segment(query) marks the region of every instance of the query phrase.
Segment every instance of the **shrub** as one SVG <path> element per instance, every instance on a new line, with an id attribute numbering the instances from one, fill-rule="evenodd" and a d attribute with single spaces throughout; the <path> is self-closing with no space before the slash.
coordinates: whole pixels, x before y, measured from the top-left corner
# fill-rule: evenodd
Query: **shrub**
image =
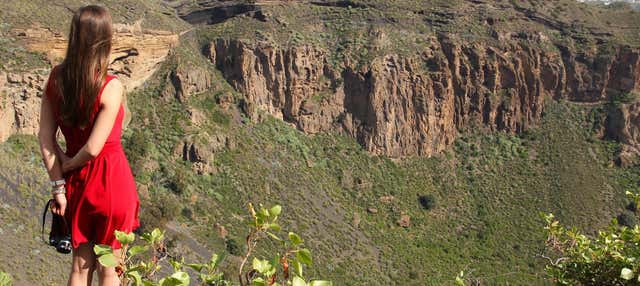
<path id="1" fill-rule="evenodd" d="M 625 226 L 625 224 L 632 224 L 627 221 L 620 226 L 614 219 L 608 229 L 599 231 L 597 237 L 590 237 L 581 233 L 576 229 L 566 229 L 556 220 L 552 214 L 545 215 L 547 237 L 545 250 L 540 256 L 547 260 L 546 271 L 556 285 L 638 285 L 640 281 L 640 231 L 640 227 L 636 226 L 632 228 Z M 640 195 L 627 192 L 637 205 L 640 199 Z M 635 225 L 635 216 L 632 221 Z"/>
<path id="2" fill-rule="evenodd" d="M 237 256 L 241 254 L 240 251 L 240 249 L 235 239 L 227 239 L 225 242 L 227 252 L 232 255 L 236 255 Z"/>
<path id="3" fill-rule="evenodd" d="M 628 104 L 633 102 L 640 98 L 640 94 L 633 92 L 624 92 L 626 93 L 622 93 L 612 96 L 610 99 L 610 104 L 614 106 L 614 107 L 618 107 L 624 104 Z"/>
<path id="4" fill-rule="evenodd" d="M 115 267 L 123 285 L 143 286 L 185 286 L 192 285 L 192 279 L 189 273 L 195 273 L 202 285 L 236 285 L 226 278 L 217 268 L 225 257 L 214 253 L 208 263 L 186 263 L 183 258 L 179 260 L 169 254 L 164 242 L 164 232 L 154 228 L 152 232 L 141 235 L 142 244 L 132 245 L 136 238 L 134 233 L 115 232 L 116 239 L 122 244 L 121 257 L 117 257 L 109 245 L 95 245 L 94 250 L 101 265 L 108 267 Z M 271 208 L 261 208 L 257 210 L 249 203 L 249 210 L 252 219 L 249 232 L 246 238 L 247 244 L 246 252 L 242 256 L 242 260 L 239 266 L 238 281 L 240 286 L 278 286 L 283 285 L 306 286 L 332 286 L 331 281 L 313 280 L 307 282 L 303 275 L 304 266 L 309 267 L 313 264 L 310 251 L 304 247 L 304 240 L 294 232 L 289 232 L 284 239 L 277 235 L 281 230 L 280 225 L 276 223 L 281 211 L 281 207 L 277 205 Z M 269 256 L 271 259 L 263 259 L 254 256 L 259 241 L 266 238 L 271 239 L 279 243 L 283 251 Z M 155 277 L 161 267 L 160 262 L 167 259 L 172 268 L 172 274 L 161 278 Z M 252 256 L 251 270 L 245 272 L 245 267 Z"/>
<path id="5" fill-rule="evenodd" d="M 634 214 L 632 213 L 627 212 L 623 212 L 617 216 L 617 223 L 622 226 L 630 227 L 630 228 L 634 227 L 637 223 L 637 220 Z"/>
<path id="6" fill-rule="evenodd" d="M 421 205 L 425 210 L 429 210 L 433 209 L 436 205 L 436 201 L 435 197 L 431 194 L 427 194 L 429 195 L 423 195 L 419 196 L 419 202 Z"/>

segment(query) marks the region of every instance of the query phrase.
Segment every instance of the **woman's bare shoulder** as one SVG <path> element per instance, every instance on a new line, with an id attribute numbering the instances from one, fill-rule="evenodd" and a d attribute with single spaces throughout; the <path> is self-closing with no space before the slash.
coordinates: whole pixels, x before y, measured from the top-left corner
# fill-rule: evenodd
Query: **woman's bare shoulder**
<path id="1" fill-rule="evenodd" d="M 124 89 L 122 82 L 116 77 L 114 77 L 107 83 L 103 90 L 100 98 L 101 104 L 106 105 L 118 105 L 121 103 Z"/>

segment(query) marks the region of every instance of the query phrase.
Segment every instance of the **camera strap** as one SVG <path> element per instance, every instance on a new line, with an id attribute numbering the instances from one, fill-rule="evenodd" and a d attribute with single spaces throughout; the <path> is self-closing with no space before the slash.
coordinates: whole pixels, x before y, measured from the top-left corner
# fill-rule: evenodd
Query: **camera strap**
<path id="1" fill-rule="evenodd" d="M 49 244 L 45 238 L 44 234 L 46 221 L 46 216 L 52 203 L 54 203 L 54 199 L 49 199 L 46 204 L 43 212 L 42 219 L 41 237 L 44 242 L 48 244 Z M 67 234 L 69 233 L 69 229 L 66 220 L 63 216 L 55 215 L 57 214 L 52 214 L 52 230 L 53 232 L 55 216 L 58 216 L 59 218 L 63 223 Z"/>

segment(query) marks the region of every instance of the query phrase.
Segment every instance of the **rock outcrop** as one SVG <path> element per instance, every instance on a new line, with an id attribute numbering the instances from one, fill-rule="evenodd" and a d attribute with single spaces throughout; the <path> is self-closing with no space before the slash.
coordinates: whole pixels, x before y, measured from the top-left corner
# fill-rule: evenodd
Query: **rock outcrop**
<path id="1" fill-rule="evenodd" d="M 198 67 L 185 66 L 179 65 L 176 69 L 169 73 L 168 72 L 166 81 L 172 84 L 167 84 L 163 93 L 163 97 L 173 97 L 180 102 L 184 102 L 191 96 L 205 91 L 211 88 L 212 82 L 212 76 L 210 72 Z"/>
<path id="2" fill-rule="evenodd" d="M 610 111 L 605 123 L 605 136 L 624 144 L 617 159 L 617 164 L 624 167 L 631 165 L 637 161 L 640 153 L 640 100 L 636 100 L 635 102 L 624 104 Z"/>
<path id="3" fill-rule="evenodd" d="M 194 171 L 199 175 L 212 174 L 216 173 L 217 171 L 214 165 L 213 166 L 215 153 L 216 153 L 224 149 L 235 149 L 235 142 L 225 134 L 219 133 L 211 135 L 205 132 L 196 136 L 185 139 L 178 147 L 177 145 L 175 152 L 180 154 L 183 160 L 191 162 Z"/>
<path id="4" fill-rule="evenodd" d="M 142 30 L 139 23 L 132 25 L 114 24 L 115 31 L 110 68 L 112 73 L 116 74 L 128 90 L 138 87 L 148 79 L 165 59 L 169 51 L 178 41 L 178 35 L 163 31 Z M 0 142 L 6 140 L 10 135 L 18 133 L 25 134 L 36 134 L 39 116 L 40 100 L 50 68 L 41 68 L 30 71 L 19 73 L 0 73 L 0 136 Z M 16 38 L 30 50 L 45 53 L 51 65 L 59 63 L 64 56 L 67 43 L 64 36 L 43 28 L 34 27 L 30 29 L 14 31 Z"/>
<path id="5" fill-rule="evenodd" d="M 38 129 L 40 98 L 44 88 L 45 78 L 48 73 L 48 69 L 39 69 L 31 72 L 23 73 L 8 73 L 0 72 L 0 142 L 4 141 L 11 135 L 16 133 L 31 134 L 35 134 Z"/>
<path id="6" fill-rule="evenodd" d="M 170 50 L 178 43 L 179 35 L 167 31 L 153 30 L 143 30 L 139 21 L 131 25 L 125 24 L 114 24 L 114 33 L 110 67 L 111 72 L 118 75 L 123 84 L 130 90 L 139 86 L 147 80 L 155 71 L 160 63 L 164 61 Z M 65 56 L 67 41 L 65 36 L 43 28 L 35 27 L 30 29 L 20 30 L 15 30 L 16 38 L 32 51 L 46 53 L 51 65 L 59 63 Z"/>
<path id="7" fill-rule="evenodd" d="M 242 41 L 221 39 L 211 43 L 207 52 L 211 60 L 222 72 L 227 81 L 246 96 L 248 114 L 254 116 L 261 110 L 294 124 L 302 131 L 309 133 L 338 130 L 355 138 L 370 152 L 395 157 L 415 155 L 428 156 L 443 150 L 454 141 L 459 130 L 478 126 L 510 132 L 521 132 L 535 125 L 542 115 L 545 99 L 552 98 L 583 102 L 600 102 L 615 94 L 640 89 L 640 51 L 627 47 L 616 47 L 606 55 L 601 51 L 587 51 L 578 53 L 574 47 L 554 44 L 542 35 L 532 35 L 525 40 L 512 39 L 495 46 L 484 43 L 468 43 L 444 35 L 433 38 L 420 54 L 411 57 L 389 54 L 376 58 L 367 66 L 362 67 L 347 61 L 340 70 L 329 64 L 329 54 L 324 50 L 307 46 L 288 48 L 276 48 L 267 44 L 248 44 Z"/>

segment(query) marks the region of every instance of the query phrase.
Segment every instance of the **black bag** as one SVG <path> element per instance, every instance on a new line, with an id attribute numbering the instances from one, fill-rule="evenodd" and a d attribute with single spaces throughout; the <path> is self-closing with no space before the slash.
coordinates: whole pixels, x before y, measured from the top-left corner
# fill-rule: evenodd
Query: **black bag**
<path id="1" fill-rule="evenodd" d="M 71 242 L 71 238 L 69 228 L 67 223 L 64 217 L 56 214 L 50 213 L 52 214 L 51 229 L 49 233 L 49 237 L 48 244 L 55 247 L 58 252 L 66 254 L 70 253 L 72 248 Z M 41 234 L 44 241 L 44 235 L 46 216 L 51 204 L 56 202 L 51 198 L 46 204 L 44 210 L 42 218 L 42 230 Z"/>

